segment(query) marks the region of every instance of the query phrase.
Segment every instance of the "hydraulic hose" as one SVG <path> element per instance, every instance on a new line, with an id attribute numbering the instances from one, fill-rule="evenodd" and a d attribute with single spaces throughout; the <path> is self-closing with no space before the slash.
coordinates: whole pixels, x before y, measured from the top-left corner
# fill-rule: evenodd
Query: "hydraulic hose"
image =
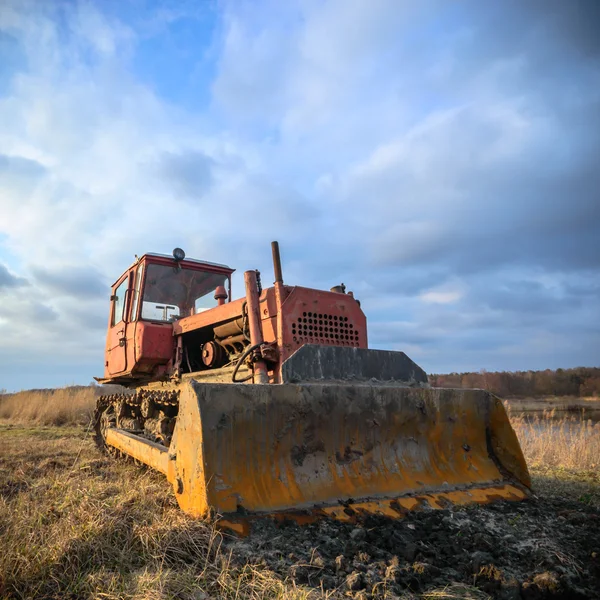
<path id="1" fill-rule="evenodd" d="M 239 369 L 243 362 L 250 354 L 252 352 L 261 347 L 265 343 L 260 341 L 260 343 L 250 346 L 245 350 L 237 362 L 232 375 L 232 383 L 242 383 L 247 381 L 253 378 L 253 373 L 242 379 L 236 379 L 236 375 Z"/>

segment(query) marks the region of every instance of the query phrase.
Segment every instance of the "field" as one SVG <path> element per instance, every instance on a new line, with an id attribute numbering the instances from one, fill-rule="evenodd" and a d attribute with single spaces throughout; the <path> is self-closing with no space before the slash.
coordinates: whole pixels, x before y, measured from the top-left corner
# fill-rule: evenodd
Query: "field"
<path id="1" fill-rule="evenodd" d="M 251 538 L 238 539 L 219 532 L 212 522 L 194 521 L 180 512 L 163 477 L 127 462 L 110 460 L 97 452 L 88 428 L 90 410 L 96 395 L 93 389 L 83 388 L 0 398 L 0 570 L 0 598 L 181 598 L 198 600 L 208 598 L 515 598 L 600 598 L 600 426 L 569 417 L 560 419 L 549 413 L 538 414 L 537 420 L 514 415 L 511 420 L 518 434 L 532 472 L 536 497 L 530 502 L 416 512 L 397 522 L 371 519 L 362 527 L 326 521 L 302 528 L 292 525 L 280 529 L 268 521 L 259 524 Z M 49 399 L 56 405 L 54 411 L 47 410 Z"/>

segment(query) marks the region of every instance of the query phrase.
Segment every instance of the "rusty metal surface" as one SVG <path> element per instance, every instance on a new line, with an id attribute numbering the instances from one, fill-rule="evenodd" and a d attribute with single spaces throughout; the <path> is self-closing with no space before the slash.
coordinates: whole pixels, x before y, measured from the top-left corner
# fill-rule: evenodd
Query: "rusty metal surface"
<path id="1" fill-rule="evenodd" d="M 188 317 L 181 318 L 174 323 L 173 330 L 175 335 L 180 335 L 184 333 L 194 331 L 209 326 L 213 327 L 219 324 L 241 317 L 242 313 L 242 306 L 245 302 L 245 298 L 242 298 L 223 304 Z"/>
<path id="2" fill-rule="evenodd" d="M 166 475 L 169 475 L 169 466 L 168 451 L 165 447 L 122 430 L 116 428 L 106 429 L 106 443 L 147 465 Z"/>
<path id="3" fill-rule="evenodd" d="M 109 332 L 106 354 L 108 364 L 103 380 L 110 381 L 118 377 L 120 383 L 135 386 L 142 382 L 180 375 L 180 370 L 196 371 L 206 368 L 219 368 L 244 350 L 247 340 L 238 337 L 241 335 L 251 337 L 244 329 L 252 320 L 255 333 L 261 329 L 261 340 L 269 344 L 269 348 L 257 354 L 255 367 L 261 372 L 260 381 L 281 382 L 281 364 L 300 347 L 305 344 L 367 348 L 366 318 L 355 299 L 351 295 L 283 285 L 278 248 L 274 246 L 275 287 L 259 291 L 255 281 L 251 286 L 256 292 L 248 302 L 248 288 L 244 298 L 222 304 L 194 315 L 181 318 L 172 323 L 154 323 L 141 320 L 125 323 Z M 230 358 L 206 363 L 200 353 L 200 346 L 214 339 L 225 348 Z M 188 342 L 192 344 L 191 353 L 197 353 L 196 360 L 189 361 Z M 133 281 L 135 267 L 126 275 Z M 126 340 L 124 347 L 119 345 L 121 337 Z M 171 259 L 166 257 L 161 259 L 166 265 Z M 246 322 L 245 311 L 251 318 Z"/>
<path id="4" fill-rule="evenodd" d="M 366 319 L 364 314 L 354 299 L 348 295 L 322 291 L 295 286 L 282 304 L 283 321 L 282 344 L 287 350 L 286 358 L 302 344 L 310 343 L 364 348 L 368 347 L 367 340 Z"/>
<path id="5" fill-rule="evenodd" d="M 113 306 L 112 300 L 109 313 L 103 381 L 128 382 L 132 384 L 143 375 L 151 372 L 156 376 L 160 376 L 167 370 L 159 365 L 165 365 L 172 357 L 174 346 L 172 336 L 173 328 L 169 325 L 170 339 L 157 340 L 156 332 L 145 330 L 143 326 L 151 324 L 139 320 L 139 312 L 134 315 L 133 304 L 135 299 L 134 286 L 136 272 L 142 268 L 141 289 L 145 286 L 147 267 L 150 263 L 171 266 L 175 264 L 173 257 L 153 254 L 145 254 L 126 270 L 112 286 L 111 298 L 122 281 L 129 279 L 124 301 L 124 320 L 113 325 L 111 321 Z M 230 284 L 230 277 L 234 270 L 226 266 L 190 259 L 179 261 L 180 266 L 187 269 L 227 275 Z"/>
<path id="6" fill-rule="evenodd" d="M 248 325 L 251 345 L 258 349 L 264 342 L 261 320 L 258 288 L 256 271 L 246 271 L 244 274 L 247 307 Z M 263 384 L 268 383 L 268 373 L 265 360 L 262 357 L 253 359 L 254 382 Z"/>
<path id="7" fill-rule="evenodd" d="M 273 241 L 271 244 L 275 283 L 283 283 L 283 279 L 281 261 L 280 254 L 279 245 L 277 241 Z"/>
<path id="8" fill-rule="evenodd" d="M 272 367 L 271 383 L 281 383 L 280 365 L 301 346 L 310 343 L 331 346 L 339 346 L 367 348 L 366 318 L 355 299 L 347 294 L 334 293 L 295 286 L 285 286 L 280 282 L 276 282 L 275 287 L 263 290 L 258 301 L 262 338 L 266 342 L 277 346 L 277 362 Z M 205 328 L 213 328 L 219 338 L 241 334 L 243 327 L 243 313 L 244 303 L 248 304 L 247 294 L 246 297 L 180 320 L 173 324 L 174 335 L 178 336 Z"/>
<path id="9" fill-rule="evenodd" d="M 109 407 L 103 431 L 105 443 L 166 474 L 182 509 L 195 517 L 214 512 L 224 516 L 222 524 L 244 533 L 251 519 L 266 515 L 294 519 L 301 523 L 324 517 L 356 521 L 368 513 L 400 518 L 408 511 L 426 507 L 443 508 L 450 504 L 485 503 L 501 500 L 521 500 L 529 497 L 530 479 L 518 442 L 501 401 L 483 390 L 454 390 L 361 384 L 243 385 L 201 383 L 191 376 L 179 385 L 164 385 L 161 389 L 144 391 L 125 398 L 126 406 L 141 409 L 121 413 L 123 403 L 119 399 Z M 161 412 L 147 404 L 152 399 L 161 407 L 178 411 L 173 437 L 164 436 L 165 444 L 157 444 L 118 427 L 140 428 L 143 419 L 146 438 L 154 429 L 162 431 Z"/>
<path id="10" fill-rule="evenodd" d="M 223 359 L 225 354 L 223 348 L 214 341 L 209 341 L 202 346 L 202 361 L 204 365 L 210 368 L 218 365 Z"/>
<path id="11" fill-rule="evenodd" d="M 337 517 L 341 501 L 392 515 L 400 498 L 428 497 L 460 502 L 486 502 L 500 498 L 523 499 L 531 483 L 517 440 L 499 400 L 482 390 L 420 389 L 363 385 L 281 385 L 277 386 L 200 384 L 192 381 L 182 389 L 178 420 L 171 448 L 177 453 L 176 470 L 183 483 L 178 499 L 183 509 L 201 517 L 210 507 L 221 514 L 272 513 L 298 510 L 323 511 Z M 204 499 L 200 502 L 193 497 L 197 493 Z"/>
<path id="12" fill-rule="evenodd" d="M 347 502 L 330 507 L 299 511 L 292 510 L 273 513 L 268 516 L 279 521 L 293 520 L 301 526 L 323 518 L 330 518 L 347 522 L 359 523 L 368 515 L 386 516 L 395 519 L 402 518 L 411 511 L 430 509 L 443 509 L 453 505 L 486 504 L 501 500 L 512 501 L 522 501 L 531 496 L 527 490 L 510 484 L 503 484 L 495 486 L 473 487 L 469 489 L 398 497 L 390 499 L 361 502 Z M 260 518 L 260 514 L 234 514 L 228 513 L 217 523 L 242 535 L 249 535 L 252 522 Z"/>
<path id="13" fill-rule="evenodd" d="M 141 364 L 166 364 L 173 356 L 174 345 L 173 340 L 173 326 L 169 323 L 160 323 L 144 322 L 142 321 L 135 323 L 135 352 L 134 361 L 138 366 Z"/>
<path id="14" fill-rule="evenodd" d="M 199 270 L 230 275 L 236 271 L 224 264 L 213 263 L 190 258 L 186 258 L 179 262 L 182 268 L 194 270 Z M 153 253 L 146 253 L 135 260 L 130 269 L 142 264 L 159 264 L 169 266 L 175 266 L 175 261 L 173 255 L 168 255 Z M 121 278 L 111 286 L 115 287 L 117 283 Z"/>
<path id="15" fill-rule="evenodd" d="M 130 297 L 129 288 L 125 293 L 123 300 L 122 309 L 123 318 L 115 317 L 115 322 L 113 325 L 113 313 L 116 309 L 115 301 L 117 288 L 127 281 L 128 287 L 131 287 L 133 281 L 135 269 L 129 268 L 114 284 L 111 291 L 111 302 L 109 312 L 107 336 L 106 338 L 104 378 L 114 377 L 127 371 L 128 363 L 127 338 L 132 336 L 133 328 L 133 324 L 127 322 L 127 315 L 130 309 Z"/>

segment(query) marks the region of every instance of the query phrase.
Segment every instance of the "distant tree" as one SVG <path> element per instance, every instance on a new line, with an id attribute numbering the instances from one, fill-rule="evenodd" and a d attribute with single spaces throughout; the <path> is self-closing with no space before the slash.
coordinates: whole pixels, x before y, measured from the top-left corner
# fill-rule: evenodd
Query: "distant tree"
<path id="1" fill-rule="evenodd" d="M 600 368 L 580 367 L 572 369 L 564 369 L 536 371 L 502 372 L 489 372 L 484 369 L 477 373 L 473 372 L 442 374 L 434 374 L 429 377 L 430 384 L 434 387 L 457 388 L 482 388 L 502 397 L 524 397 L 567 396 L 600 397 Z"/>

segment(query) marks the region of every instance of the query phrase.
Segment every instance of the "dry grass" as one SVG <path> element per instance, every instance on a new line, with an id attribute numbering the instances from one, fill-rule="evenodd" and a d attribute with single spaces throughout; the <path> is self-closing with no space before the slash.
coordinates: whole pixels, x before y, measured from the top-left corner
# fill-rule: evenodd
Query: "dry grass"
<path id="1" fill-rule="evenodd" d="M 544 412 L 533 417 L 511 415 L 511 423 L 516 432 L 524 454 L 528 464 L 533 467 L 558 467 L 570 469 L 597 469 L 600 461 L 600 423 L 595 424 L 590 420 L 586 419 L 584 410 L 579 416 L 571 415 L 557 418 L 554 410 Z"/>
<path id="2" fill-rule="evenodd" d="M 240 563 L 228 549 L 224 535 L 215 529 L 214 523 L 191 519 L 181 512 L 165 479 L 159 474 L 101 456 L 80 424 L 87 424 L 95 401 L 95 388 L 66 388 L 58 390 L 36 391 L 0 396 L 0 416 L 12 420 L 0 422 L 0 536 L 3 546 L 0 556 L 0 598 L 139 598 L 153 600 L 172 598 L 199 600 L 211 598 L 240 599 L 282 599 L 344 598 L 346 590 L 323 591 L 317 588 L 300 586 L 261 565 Z M 555 420 L 549 412 L 532 421 L 515 415 L 511 419 L 532 469 L 536 493 L 568 497 L 600 506 L 600 484 L 597 463 L 600 452 L 600 427 L 567 419 Z M 488 597 L 476 587 L 453 585 L 419 595 L 407 593 L 406 598 L 483 598 Z M 49 423 L 63 426 L 44 426 Z"/>
<path id="3" fill-rule="evenodd" d="M 557 418 L 555 411 L 545 411 L 534 416 L 515 415 L 509 410 L 511 423 L 517 435 L 531 474 L 534 492 L 545 497 L 568 498 L 587 504 L 600 507 L 600 423 L 595 423 L 585 418 L 585 412 L 581 412 L 579 417 L 572 414 Z"/>
<path id="4" fill-rule="evenodd" d="M 54 389 L 24 391 L 11 394 L 0 394 L 0 419 L 9 419 L 14 422 L 25 423 L 33 423 L 43 425 L 87 424 L 92 416 L 99 390 L 105 393 L 103 389 L 90 386 L 88 387 L 69 387 Z"/>
<path id="5" fill-rule="evenodd" d="M 471 586 L 456 583 L 447 586 L 439 590 L 436 590 L 423 594 L 422 599 L 425 600 L 491 600 L 491 597 L 486 593 L 481 590 Z"/>
<path id="6" fill-rule="evenodd" d="M 235 600 L 334 600 L 348 597 L 346 589 L 325 591 L 317 587 L 300 585 L 275 573 L 264 565 L 240 562 L 228 547 L 226 534 L 218 531 L 213 522 L 191 519 L 178 508 L 171 490 L 163 476 L 128 463 L 101 456 L 81 427 L 44 427 L 9 423 L 0 421 L 0 537 L 3 543 L 0 558 L 0 599 L 82 599 L 201 600 L 216 598 Z M 408 592 L 402 597 L 408 600 L 423 598 L 468 598 L 479 600 L 488 597 L 475 587 L 453 584 L 421 595 Z"/>
<path id="7" fill-rule="evenodd" d="M 164 478 L 134 465 L 101 457 L 81 428 L 31 427 L 2 423 L 0 427 L 0 533 L 3 547 L 0 556 L 0 598 L 100 598 L 107 599 L 136 598 L 153 599 L 174 598 L 200 600 L 204 598 L 247 599 L 274 598 L 298 600 L 328 597 L 317 590 L 301 588 L 260 567 L 236 564 L 223 545 L 223 536 L 212 523 L 191 519 L 180 511 Z"/>

